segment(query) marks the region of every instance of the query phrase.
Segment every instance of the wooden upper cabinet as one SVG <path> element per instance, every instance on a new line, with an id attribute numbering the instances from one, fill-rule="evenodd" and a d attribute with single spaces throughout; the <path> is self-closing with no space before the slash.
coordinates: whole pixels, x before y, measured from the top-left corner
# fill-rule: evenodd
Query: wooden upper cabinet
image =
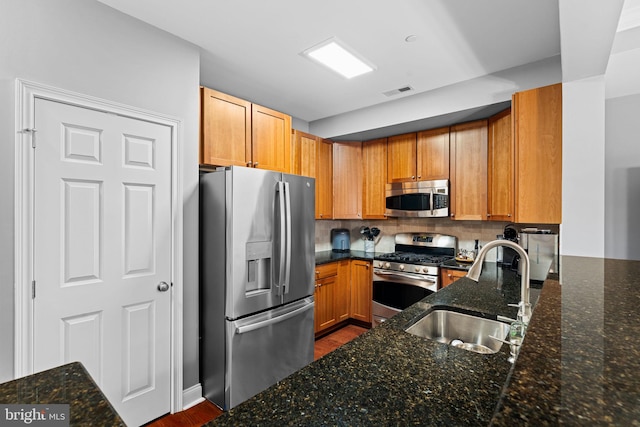
<path id="1" fill-rule="evenodd" d="M 511 100 L 514 118 L 515 162 L 515 221 L 519 223 L 539 223 L 560 224 L 562 220 L 562 84 L 553 85 L 516 93 Z"/>
<path id="2" fill-rule="evenodd" d="M 228 166 L 232 165 L 245 166 L 250 161 L 251 143 L 251 103 L 247 101 L 201 86 L 201 125 L 199 162 L 203 164 L 218 166 Z"/>
<path id="3" fill-rule="evenodd" d="M 447 127 L 418 132 L 416 144 L 417 162 L 417 180 L 438 180 L 449 179 L 450 165 L 450 129 Z"/>
<path id="4" fill-rule="evenodd" d="M 388 138 L 388 159 L 387 163 L 388 183 L 398 182 L 449 179 L 450 157 L 450 129 L 447 127 L 393 136 Z"/>
<path id="5" fill-rule="evenodd" d="M 514 221 L 514 171 L 515 153 L 514 140 L 512 136 L 512 120 L 511 109 L 507 109 L 489 118 L 488 123 L 488 197 L 487 201 L 488 207 L 488 219 L 494 221 Z"/>
<path id="6" fill-rule="evenodd" d="M 415 181 L 417 176 L 416 169 L 416 149 L 417 133 L 409 133 L 405 134 L 392 136 L 387 139 L 388 143 L 387 171 L 389 183 L 411 181 Z"/>
<path id="7" fill-rule="evenodd" d="M 291 147 L 291 117 L 285 114 L 256 104 L 252 104 L 252 155 L 253 167 L 289 173 L 291 169 L 290 167 L 291 155 L 290 151 Z"/>
<path id="8" fill-rule="evenodd" d="M 316 177 L 316 164 L 317 148 L 316 146 L 320 138 L 316 136 L 300 131 L 294 129 L 292 130 L 291 149 L 291 173 L 314 178 Z"/>
<path id="9" fill-rule="evenodd" d="M 316 205 L 316 219 L 333 219 L 333 143 L 329 140 L 319 139 L 316 144 L 316 199 L 315 197 Z"/>
<path id="10" fill-rule="evenodd" d="M 201 126 L 199 162 L 206 165 L 221 166 L 247 166 L 289 173 L 291 169 L 291 117 L 283 113 L 201 86 Z"/>
<path id="11" fill-rule="evenodd" d="M 450 166 L 451 183 L 450 188 L 450 216 L 456 220 L 485 220 L 487 213 L 487 120 L 481 120 L 451 127 Z"/>
<path id="12" fill-rule="evenodd" d="M 362 214 L 362 219 L 386 219 L 385 212 L 386 204 L 385 193 L 385 189 L 387 181 L 387 169 L 385 166 L 387 163 L 387 139 L 384 138 L 375 140 L 362 142 L 362 167 L 363 171 Z"/>
<path id="13" fill-rule="evenodd" d="M 362 163 L 361 142 L 333 142 L 333 194 L 334 198 L 333 203 L 333 215 L 334 219 L 362 219 Z"/>

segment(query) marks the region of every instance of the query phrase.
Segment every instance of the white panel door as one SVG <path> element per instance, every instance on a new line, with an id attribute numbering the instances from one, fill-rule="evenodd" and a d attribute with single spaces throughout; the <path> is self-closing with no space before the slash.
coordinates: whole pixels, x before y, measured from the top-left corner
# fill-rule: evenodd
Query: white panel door
<path id="1" fill-rule="evenodd" d="M 171 290 L 163 291 L 171 281 L 172 232 L 171 223 L 171 129 L 166 126 L 37 98 L 35 105 L 35 126 L 37 130 L 35 156 L 34 259 L 35 298 L 34 303 L 34 370 L 39 371 L 73 361 L 80 360 L 128 425 L 139 425 L 170 411 L 170 330 Z"/>

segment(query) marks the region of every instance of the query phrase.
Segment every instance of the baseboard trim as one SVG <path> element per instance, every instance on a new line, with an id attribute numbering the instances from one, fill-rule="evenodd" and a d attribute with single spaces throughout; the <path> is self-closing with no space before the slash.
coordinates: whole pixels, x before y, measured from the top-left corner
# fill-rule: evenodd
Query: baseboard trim
<path id="1" fill-rule="evenodd" d="M 202 387 L 200 383 L 199 383 L 183 391 L 183 410 L 186 410 L 200 403 L 205 400 L 202 394 Z"/>

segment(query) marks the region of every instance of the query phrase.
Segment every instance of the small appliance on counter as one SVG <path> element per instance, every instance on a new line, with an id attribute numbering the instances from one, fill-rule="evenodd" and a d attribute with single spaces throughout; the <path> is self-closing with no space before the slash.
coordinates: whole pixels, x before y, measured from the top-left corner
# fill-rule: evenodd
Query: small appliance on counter
<path id="1" fill-rule="evenodd" d="M 350 252 L 350 230 L 343 228 L 339 228 L 337 229 L 331 229 L 332 252 Z"/>
<path id="2" fill-rule="evenodd" d="M 519 237 L 519 243 L 527 252 L 530 262 L 530 279 L 534 281 L 544 281 L 550 271 L 553 272 L 558 272 L 557 258 L 558 248 L 558 235 L 548 230 L 540 230 L 536 228 L 526 228 L 521 230 Z"/>
<path id="3" fill-rule="evenodd" d="M 503 268 L 517 269 L 519 257 L 517 253 L 514 249 L 508 247 L 498 246 L 498 259 L 502 264 Z M 518 234 L 514 224 L 509 224 L 505 226 L 502 237 L 503 239 L 508 240 L 515 243 L 519 243 Z"/>

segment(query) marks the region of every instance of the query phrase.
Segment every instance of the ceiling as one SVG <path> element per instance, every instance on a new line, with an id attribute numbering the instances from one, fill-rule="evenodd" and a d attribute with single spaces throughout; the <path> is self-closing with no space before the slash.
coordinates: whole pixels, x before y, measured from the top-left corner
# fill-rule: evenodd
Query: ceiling
<path id="1" fill-rule="evenodd" d="M 199 46 L 201 50 L 200 84 L 282 111 L 308 123 L 435 90 L 490 74 L 561 55 L 560 3 L 566 0 L 405 0 L 394 2 L 386 0 L 327 0 L 314 2 L 295 0 L 191 0 L 178 2 L 170 0 L 98 0 L 103 3 Z M 335 35 L 377 67 L 373 72 L 348 80 L 301 56 L 302 51 Z M 462 117 L 470 119 L 504 108 L 504 103 L 458 113 Z M 413 90 L 388 96 L 384 93 L 407 86 Z M 449 122 L 451 117 L 431 118 L 434 124 Z M 408 36 L 414 36 L 415 41 L 406 41 Z"/>

